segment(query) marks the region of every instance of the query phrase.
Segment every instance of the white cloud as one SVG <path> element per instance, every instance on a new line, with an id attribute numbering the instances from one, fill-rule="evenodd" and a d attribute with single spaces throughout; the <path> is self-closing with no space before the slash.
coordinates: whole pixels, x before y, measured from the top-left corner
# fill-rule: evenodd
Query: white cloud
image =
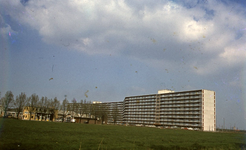
<path id="1" fill-rule="evenodd" d="M 228 6 L 218 1 L 211 1 L 202 4 L 194 1 L 185 1 L 190 8 L 183 6 L 179 3 L 175 3 L 170 1 L 159 3 L 155 7 L 146 5 L 140 8 L 134 7 L 124 0 L 116 1 L 112 0 L 98 1 L 81 1 L 77 0 L 63 1 L 47 0 L 39 1 L 34 1 L 30 0 L 25 7 L 16 1 L 1 2 L 3 6 L 10 7 L 15 7 L 15 11 L 7 11 L 11 16 L 24 24 L 28 24 L 39 32 L 45 42 L 74 49 L 91 55 L 96 54 L 105 54 L 126 55 L 140 60 L 145 59 L 144 62 L 150 65 L 155 64 L 155 66 L 166 64 L 175 68 L 180 67 L 180 61 L 186 60 L 184 67 L 191 69 L 198 74 L 211 74 L 217 71 L 218 68 L 226 68 L 228 64 L 232 67 L 243 62 L 246 56 L 244 50 L 238 50 L 238 47 L 244 47 L 243 40 L 245 36 L 245 32 L 241 32 L 238 38 L 238 30 L 245 28 L 245 17 L 242 12 L 243 8 L 237 5 L 237 10 L 228 11 L 234 6 Z M 161 52 L 163 49 L 167 49 L 165 53 Z M 194 65 L 198 68 L 194 70 Z"/>

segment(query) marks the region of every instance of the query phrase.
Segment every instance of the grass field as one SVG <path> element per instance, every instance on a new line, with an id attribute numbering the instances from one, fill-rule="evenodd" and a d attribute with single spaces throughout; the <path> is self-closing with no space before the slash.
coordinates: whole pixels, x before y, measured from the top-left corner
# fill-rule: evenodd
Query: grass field
<path id="1" fill-rule="evenodd" d="M 176 150 L 183 149 L 193 150 L 202 149 L 242 149 L 246 148 L 245 138 L 245 134 L 241 133 L 218 133 L 194 131 L 183 130 L 165 129 L 125 126 L 103 125 L 74 124 L 70 123 L 43 122 L 33 121 L 25 121 L 21 120 L 0 118 L 0 150 L 15 149 L 67 149 L 77 149 L 75 150 L 84 149 L 98 149 L 102 150 L 117 149 L 135 150 L 140 149 L 157 149 L 178 149 Z"/>

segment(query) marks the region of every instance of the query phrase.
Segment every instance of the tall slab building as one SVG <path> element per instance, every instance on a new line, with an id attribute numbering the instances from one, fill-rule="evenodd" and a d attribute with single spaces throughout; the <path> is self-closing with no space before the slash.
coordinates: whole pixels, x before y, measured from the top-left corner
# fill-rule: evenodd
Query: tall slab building
<path id="1" fill-rule="evenodd" d="M 180 127 L 196 129 L 204 131 L 216 131 L 216 109 L 215 92 L 213 91 L 207 90 L 201 89 L 203 90 L 196 90 L 188 91 L 176 92 L 169 90 L 161 90 L 156 94 L 145 95 L 125 97 L 124 101 L 123 110 L 123 122 L 125 123 L 134 124 L 153 125 L 169 127 Z"/>

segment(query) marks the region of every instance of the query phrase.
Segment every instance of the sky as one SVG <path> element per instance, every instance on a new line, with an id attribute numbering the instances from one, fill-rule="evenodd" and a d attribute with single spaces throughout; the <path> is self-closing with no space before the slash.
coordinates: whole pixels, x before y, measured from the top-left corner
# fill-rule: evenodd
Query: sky
<path id="1" fill-rule="evenodd" d="M 246 75 L 246 0 L 160 0 L 154 1 L 140 0 L 100 0 L 96 1 L 82 0 L 0 0 L 0 89 L 2 97 L 7 91 L 11 90 L 15 96 L 24 91 L 28 96 L 35 93 L 40 97 L 45 96 L 52 98 L 57 97 L 61 102 L 66 96 L 70 102 L 74 98 L 78 101 L 82 100 L 107 102 L 116 101 L 123 101 L 126 96 L 154 94 L 160 89 L 170 89 L 178 92 L 183 91 L 202 89 L 212 90 L 216 92 L 216 108 L 217 126 L 221 128 L 224 119 L 227 128 L 235 126 L 240 129 L 246 130 L 245 74 Z"/>

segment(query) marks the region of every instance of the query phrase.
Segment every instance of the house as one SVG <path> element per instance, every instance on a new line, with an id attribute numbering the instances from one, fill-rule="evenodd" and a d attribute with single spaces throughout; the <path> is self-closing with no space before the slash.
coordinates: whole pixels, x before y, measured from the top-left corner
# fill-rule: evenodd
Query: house
<path id="1" fill-rule="evenodd" d="M 55 121 L 58 116 L 58 110 L 53 108 L 48 108 L 32 107 L 24 107 L 22 119 L 24 120 L 28 120 L 45 121 Z"/>

